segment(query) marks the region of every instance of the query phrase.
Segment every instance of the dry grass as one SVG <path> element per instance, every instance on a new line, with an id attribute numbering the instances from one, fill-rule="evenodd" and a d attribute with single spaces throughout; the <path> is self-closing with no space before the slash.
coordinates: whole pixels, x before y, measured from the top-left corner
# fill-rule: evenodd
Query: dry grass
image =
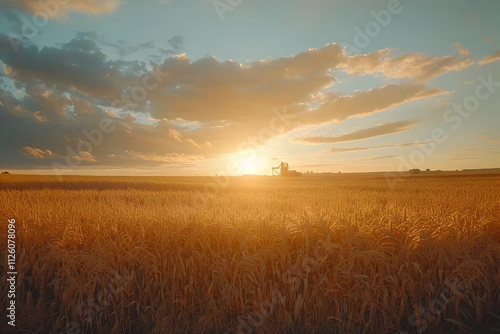
<path id="1" fill-rule="evenodd" d="M 17 220 L 18 327 L 44 333 L 70 333 L 70 325 L 85 333 L 234 333 L 245 324 L 254 333 L 377 333 L 405 331 L 413 333 L 426 324 L 428 332 L 494 332 L 500 330 L 500 174 L 459 176 L 409 176 L 391 191 L 383 176 L 358 176 L 306 177 L 290 179 L 270 178 L 232 178 L 226 187 L 205 193 L 211 178 L 133 178 L 67 177 L 62 184 L 56 178 L 4 175 L 0 176 L 0 201 L 1 235 L 5 236 L 8 217 Z M 429 314 L 433 301 L 445 297 L 444 311 Z M 2 305 L 6 305 L 6 284 L 1 284 Z M 258 313 L 261 317 L 258 325 L 247 319 Z M 451 282 L 458 282 L 460 289 L 447 289 Z M 6 238 L 2 237 L 0 244 L 3 253 L 6 248 Z M 4 254 L 1 265 L 5 274 L 6 258 Z M 260 311 L 262 305 L 271 305 L 267 312 Z M 5 314 L 0 325 L 5 326 Z"/>

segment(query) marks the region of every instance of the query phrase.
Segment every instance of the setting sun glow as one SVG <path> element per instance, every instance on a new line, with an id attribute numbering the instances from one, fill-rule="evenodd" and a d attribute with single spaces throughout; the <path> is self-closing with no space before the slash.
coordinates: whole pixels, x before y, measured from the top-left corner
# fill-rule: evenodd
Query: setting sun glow
<path id="1" fill-rule="evenodd" d="M 244 174 L 256 174 L 257 170 L 256 169 L 256 164 L 254 159 L 252 159 L 248 158 L 241 161 L 241 165 L 243 173 Z"/>
<path id="2" fill-rule="evenodd" d="M 0 0 L 0 230 L 2 273 L 0 333 L 274 333 L 500 333 L 500 51 L 500 1 L 298 0 L 259 1 L 243 0 L 36 0 Z"/>

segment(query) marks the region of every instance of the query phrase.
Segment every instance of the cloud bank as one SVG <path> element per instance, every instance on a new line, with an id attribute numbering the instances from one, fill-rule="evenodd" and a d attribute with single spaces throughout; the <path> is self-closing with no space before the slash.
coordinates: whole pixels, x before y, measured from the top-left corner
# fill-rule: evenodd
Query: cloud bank
<path id="1" fill-rule="evenodd" d="M 207 58 L 192 60 L 185 54 L 171 55 L 152 65 L 142 61 L 110 59 L 103 51 L 103 42 L 94 32 L 78 33 L 70 42 L 56 46 L 40 48 L 25 41 L 17 40 L 18 54 L 13 50 L 8 36 L 0 34 L 0 59 L 3 63 L 4 79 L 0 86 L 0 150 L 6 153 L 12 165 L 48 165 L 54 161 L 64 163 L 66 157 L 77 157 L 83 165 L 121 166 L 175 164 L 179 166 L 191 165 L 200 159 L 217 157 L 237 151 L 241 143 L 258 134 L 262 129 L 275 128 L 260 144 L 299 128 L 338 123 L 350 118 L 380 113 L 394 107 L 448 93 L 423 81 L 450 71 L 460 70 L 470 65 L 468 60 L 459 60 L 452 57 L 430 57 L 419 53 L 390 58 L 392 50 L 382 50 L 366 55 L 347 56 L 338 44 L 329 44 L 320 49 L 310 49 L 288 57 L 261 60 L 248 64 Z M 411 121 L 378 124 L 371 128 L 337 136 L 300 138 L 300 142 L 308 144 L 331 143 L 364 139 L 407 130 L 417 124 Z M 344 71 L 351 75 L 378 74 L 391 79 L 406 79 L 367 90 L 345 94 L 335 91 L 337 71 Z M 70 8 L 96 13 L 111 10 L 118 2 L 73 1 Z M 99 135 L 96 131 L 102 127 L 103 119 L 111 122 L 113 130 Z M 27 10 L 35 10 L 25 0 L 15 4 Z M 278 113 L 281 117 L 279 124 L 271 124 Z"/>

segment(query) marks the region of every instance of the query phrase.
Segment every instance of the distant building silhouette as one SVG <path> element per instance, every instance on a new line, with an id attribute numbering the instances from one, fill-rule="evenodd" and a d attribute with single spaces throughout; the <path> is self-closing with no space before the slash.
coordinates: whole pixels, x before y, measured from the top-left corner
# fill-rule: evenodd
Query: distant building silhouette
<path id="1" fill-rule="evenodd" d="M 286 177 L 287 176 L 300 176 L 303 174 L 300 172 L 295 171 L 297 170 L 289 170 L 289 167 L 288 163 L 282 161 L 280 165 L 276 167 L 272 167 L 272 175 L 277 175 Z"/>

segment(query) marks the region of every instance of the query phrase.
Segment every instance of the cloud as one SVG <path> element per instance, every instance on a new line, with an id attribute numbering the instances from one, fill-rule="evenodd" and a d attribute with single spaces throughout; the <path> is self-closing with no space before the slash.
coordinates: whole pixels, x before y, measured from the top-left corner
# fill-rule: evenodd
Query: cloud
<path id="1" fill-rule="evenodd" d="M 80 151 L 78 156 L 74 156 L 71 158 L 76 159 L 80 159 L 87 162 L 97 162 L 96 158 L 89 152 L 87 151 Z"/>
<path id="2" fill-rule="evenodd" d="M 461 60 L 451 56 L 437 57 L 427 56 L 421 53 L 410 53 L 394 58 L 389 58 L 389 55 L 393 52 L 389 49 L 384 49 L 369 54 L 361 55 L 355 55 L 348 57 L 342 66 L 348 74 L 356 75 L 381 74 L 386 77 L 391 78 L 410 78 L 418 80 L 427 80 L 451 71 L 460 71 L 470 66 L 475 63 L 471 59 Z"/>
<path id="3" fill-rule="evenodd" d="M 37 158 L 45 158 L 49 157 L 53 155 L 52 151 L 48 150 L 44 150 L 36 148 L 31 148 L 33 147 L 25 146 L 27 147 L 23 147 L 23 149 L 24 153 L 30 156 Z"/>
<path id="4" fill-rule="evenodd" d="M 34 46 L 17 41 L 19 50 L 17 54 L 10 46 L 9 36 L 0 34 L 0 58 L 8 68 L 8 76 L 20 85 L 44 84 L 62 90 L 74 91 L 84 95 L 111 100 L 119 98 L 124 88 L 128 86 L 133 87 L 141 80 L 135 76 L 146 71 L 145 65 L 135 62 L 118 61 L 114 62 L 108 60 L 95 41 L 85 36 L 79 36 L 68 43 L 63 44 L 59 47 L 46 47 L 39 49 Z"/>
<path id="5" fill-rule="evenodd" d="M 474 157 L 457 157 L 456 158 L 452 158 L 448 159 L 453 161 L 454 160 L 477 160 L 480 158 Z"/>
<path id="6" fill-rule="evenodd" d="M 334 136 L 328 136 L 306 137 L 301 138 L 297 139 L 297 141 L 309 144 L 317 144 L 334 143 L 352 141 L 366 139 L 384 135 L 394 133 L 405 131 L 414 127 L 419 123 L 412 121 L 402 121 L 398 122 L 386 122 L 370 128 L 358 130 L 352 132 Z"/>
<path id="7" fill-rule="evenodd" d="M 486 141 L 493 142 L 500 141 L 500 137 L 496 136 L 491 136 L 493 137 L 485 137 L 484 140 Z"/>
<path id="8" fill-rule="evenodd" d="M 13 32 L 18 32 L 18 33 L 22 32 L 23 24 L 23 22 L 20 16 L 15 11 L 11 10 L 3 10 L 1 11 L 0 12 L 0 16 L 4 16 L 12 25 L 12 28 Z M 2 5 L 0 2 L 0 9 L 2 9 Z"/>
<path id="9" fill-rule="evenodd" d="M 444 90 L 413 81 L 388 85 L 344 95 L 335 92 L 335 70 L 341 68 L 346 61 L 346 56 L 338 44 L 329 44 L 320 49 L 310 49 L 288 57 L 261 60 L 244 64 L 233 61 L 219 61 L 214 57 L 191 61 L 186 54 L 162 58 L 156 67 L 161 73 L 150 72 L 151 65 L 141 61 L 111 60 L 103 51 L 104 42 L 93 32 L 78 33 L 70 42 L 42 48 L 18 39 L 19 54 L 14 53 L 7 36 L 0 34 L 0 59 L 5 65 L 5 80 L 11 81 L 18 93 L 14 94 L 13 89 L 0 86 L 0 150 L 8 156 L 10 163 L 18 165 L 35 164 L 29 155 L 20 153 L 23 147 L 43 147 L 56 153 L 48 159 L 40 159 L 37 163 L 49 165 L 53 160 L 63 163 L 67 157 L 79 157 L 83 166 L 97 163 L 108 166 L 120 166 L 132 164 L 192 163 L 198 159 L 218 157 L 239 150 L 241 145 L 265 130 L 267 135 L 255 145 L 260 145 L 277 136 L 288 133 L 297 128 L 337 123 L 349 118 L 366 116 L 408 103 L 447 94 Z M 102 119 L 112 120 L 114 130 L 103 135 L 102 143 L 82 155 L 74 153 L 82 142 L 90 140 L 83 134 L 99 129 Z M 140 100 L 133 97 L 140 93 Z"/>
<path id="10" fill-rule="evenodd" d="M 365 160 L 382 160 L 387 159 L 398 158 L 398 156 L 394 155 L 385 155 L 383 156 L 377 156 L 364 159 Z"/>
<path id="11" fill-rule="evenodd" d="M 262 119 L 268 121 L 272 114 L 272 109 L 279 106 L 291 105 L 308 101 L 310 95 L 333 84 L 334 79 L 328 72 L 343 60 L 343 53 L 339 46 L 332 44 L 320 50 L 312 49 L 291 57 L 258 61 L 248 66 L 232 61 L 219 62 L 214 58 L 206 58 L 191 62 L 186 55 L 168 58 L 161 67 L 171 74 L 166 85 L 152 92 L 151 97 L 154 108 L 151 115 L 158 119 L 164 118 L 171 119 L 180 116 L 185 120 L 207 123 L 225 122 L 230 124 L 247 122 L 247 125 L 258 123 L 262 126 Z"/>
<path id="12" fill-rule="evenodd" d="M 452 44 L 454 45 L 461 56 L 468 56 L 470 53 L 470 51 L 462 46 L 460 43 L 456 43 Z"/>
<path id="13" fill-rule="evenodd" d="M 498 51 L 494 53 L 479 60 L 477 64 L 482 65 L 492 63 L 500 60 L 500 51 Z"/>
<path id="14" fill-rule="evenodd" d="M 18 0 L 3 0 L 0 4 L 0 8 L 7 9 L 16 9 L 24 11 L 34 15 L 42 15 L 48 17 L 49 19 L 62 17 L 66 16 L 70 12 L 90 14 L 96 15 L 100 14 L 111 13 L 117 8 L 121 1 L 119 0 L 78 0 L 64 1 L 60 0 L 48 1 Z"/>
<path id="15" fill-rule="evenodd" d="M 297 116 L 301 124 L 315 124 L 327 122 L 338 122 L 353 117 L 360 117 L 365 116 L 379 112 L 414 101 L 449 93 L 437 88 L 426 89 L 424 85 L 411 82 L 398 85 L 389 85 L 364 91 L 358 91 L 348 96 L 342 96 L 330 95 L 328 99 L 315 110 Z"/>
<path id="16" fill-rule="evenodd" d="M 179 142 L 182 142 L 182 134 L 178 131 L 174 129 L 169 129 L 169 136 L 173 138 L 175 140 Z"/>
<path id="17" fill-rule="evenodd" d="M 387 148 L 398 148 L 412 146 L 425 145 L 435 143 L 433 142 L 430 141 L 426 142 L 406 143 L 404 144 L 382 145 L 366 147 L 356 147 L 342 148 L 332 147 L 328 152 L 334 154 L 341 153 L 370 150 L 374 149 Z"/>
<path id="18" fill-rule="evenodd" d="M 170 162 L 181 162 L 185 161 L 196 160 L 200 158 L 194 155 L 182 154 L 173 153 L 169 154 L 158 154 L 155 152 L 148 154 L 144 154 L 132 151 L 127 153 L 128 156 L 135 160 L 147 161 L 152 162 L 159 162 L 163 163 Z"/>

